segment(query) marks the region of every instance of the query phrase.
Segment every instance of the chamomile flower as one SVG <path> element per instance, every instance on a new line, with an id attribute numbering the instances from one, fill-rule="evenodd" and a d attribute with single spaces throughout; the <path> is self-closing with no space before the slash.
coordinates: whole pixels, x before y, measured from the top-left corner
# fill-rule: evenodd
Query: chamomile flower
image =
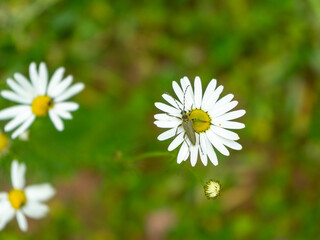
<path id="1" fill-rule="evenodd" d="M 54 196 L 55 192 L 54 188 L 48 183 L 33 185 L 25 187 L 25 177 L 26 167 L 24 163 L 19 164 L 15 159 L 11 166 L 11 178 L 13 189 L 9 193 L 3 192 L 0 193 L 0 231 L 3 230 L 7 223 L 16 217 L 19 226 L 22 231 L 27 231 L 28 227 L 26 216 L 35 219 L 39 219 L 45 217 L 50 209 L 43 203 Z"/>
<path id="2" fill-rule="evenodd" d="M 5 126 L 4 130 L 7 132 L 14 130 L 11 138 L 15 138 L 26 131 L 31 125 L 37 117 L 42 117 L 48 114 L 55 127 L 58 131 L 62 131 L 64 129 L 64 125 L 62 119 L 72 119 L 70 112 L 77 110 L 79 107 L 78 103 L 66 101 L 68 99 L 82 91 L 84 88 L 84 83 L 77 83 L 71 86 L 74 78 L 70 75 L 63 79 L 63 77 L 65 70 L 63 67 L 58 68 L 54 73 L 50 80 L 46 64 L 41 62 L 38 71 L 35 63 L 31 63 L 29 69 L 30 81 L 20 73 L 14 73 L 14 79 L 8 78 L 7 83 L 12 90 L 3 90 L 1 93 L 2 97 L 9 100 L 20 104 L 1 110 L 0 113 L 0 120 L 5 120 L 12 119 Z"/>
<path id="3" fill-rule="evenodd" d="M 160 128 L 165 128 L 169 129 L 158 136 L 158 140 L 162 141 L 173 137 L 174 139 L 169 146 L 167 150 L 172 151 L 181 145 L 180 149 L 177 156 L 177 161 L 179 164 L 183 161 L 187 160 L 190 156 L 191 165 L 195 167 L 199 155 L 202 162 L 206 167 L 208 159 L 215 165 L 219 163 L 214 148 L 227 157 L 230 153 L 226 147 L 236 150 L 242 149 L 242 146 L 236 142 L 239 138 L 238 134 L 226 129 L 241 129 L 246 126 L 242 123 L 231 121 L 245 115 L 245 110 L 230 111 L 239 103 L 236 101 L 232 101 L 233 95 L 229 94 L 220 99 L 219 97 L 223 90 L 223 86 L 216 87 L 218 82 L 215 79 L 211 80 L 203 95 L 201 81 L 199 77 L 195 77 L 194 88 L 194 93 L 188 77 L 181 78 L 181 88 L 177 82 L 173 81 L 173 88 L 178 99 L 176 99 L 166 93 L 161 96 L 170 104 L 156 102 L 155 106 L 164 112 L 154 116 L 156 120 L 154 123 Z M 187 114 L 188 118 L 183 121 L 182 119 Z M 189 140 L 189 136 L 193 138 Z"/>
<path id="4" fill-rule="evenodd" d="M 220 185 L 219 181 L 211 180 L 209 181 L 208 181 L 204 187 L 205 192 L 205 196 L 206 195 L 208 199 L 213 199 L 217 197 L 218 196 L 219 196 L 221 189 L 221 183 Z"/>

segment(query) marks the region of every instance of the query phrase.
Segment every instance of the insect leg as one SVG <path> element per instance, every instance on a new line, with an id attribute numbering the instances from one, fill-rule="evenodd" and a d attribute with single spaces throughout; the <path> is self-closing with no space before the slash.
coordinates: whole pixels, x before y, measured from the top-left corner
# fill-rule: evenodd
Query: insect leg
<path id="1" fill-rule="evenodd" d="M 178 117 L 167 113 L 164 113 L 167 115 L 171 117 L 172 117 L 176 118 L 180 120 L 182 119 Z"/>
<path id="2" fill-rule="evenodd" d="M 204 153 L 202 147 L 200 143 L 200 139 L 199 141 L 199 147 L 202 155 L 204 155 Z"/>
<path id="3" fill-rule="evenodd" d="M 195 121 L 194 120 L 205 123 L 210 123 L 210 125 L 214 125 L 209 121 L 202 120 L 200 119 L 194 118 L 189 120 Z"/>
<path id="4" fill-rule="evenodd" d="M 182 124 L 181 124 L 177 126 L 176 129 L 174 137 L 178 136 L 177 135 L 178 129 Z"/>

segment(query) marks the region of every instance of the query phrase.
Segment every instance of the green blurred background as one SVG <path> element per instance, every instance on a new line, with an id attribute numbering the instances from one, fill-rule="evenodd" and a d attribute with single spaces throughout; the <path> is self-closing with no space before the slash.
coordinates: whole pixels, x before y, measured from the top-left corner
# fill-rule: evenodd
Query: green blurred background
<path id="1" fill-rule="evenodd" d="M 51 214 L 43 220 L 29 220 L 30 230 L 25 234 L 21 233 L 14 220 L 0 234 L 0 239 L 8 240 L 21 239 L 71 239 L 149 239 L 153 240 L 170 239 L 316 239 L 320 234 L 320 193 L 319 176 L 320 154 L 320 111 L 318 94 L 320 90 L 320 0 L 232 0 L 228 1 L 182 0 L 168 1 L 38 0 L 1 0 L 0 5 L 0 67 L 1 89 L 7 89 L 5 80 L 17 71 L 27 75 L 29 63 L 45 61 L 51 73 L 60 66 L 65 66 L 68 74 L 72 74 L 76 81 L 86 83 L 86 89 L 73 99 L 82 105 L 61 134 L 57 132 L 48 118 L 38 119 L 30 128 L 30 140 L 26 142 L 16 140 L 11 142 L 10 153 L 0 159 L 0 191 L 10 191 L 10 165 L 13 157 L 27 164 L 27 184 L 51 181 L 59 193 L 49 203 Z M 246 123 L 246 128 L 237 132 L 244 150 L 231 152 L 229 158 L 218 154 L 219 165 L 189 167 L 189 161 L 178 165 L 176 161 L 176 152 L 166 152 L 170 141 L 160 142 L 155 138 L 163 131 L 153 125 L 153 115 L 159 111 L 154 107 L 154 101 L 162 101 L 161 94 L 167 91 L 173 95 L 171 84 L 186 75 L 193 80 L 199 74 L 205 87 L 213 77 L 226 88 L 222 94 L 233 93 L 239 102 L 237 109 L 244 109 L 248 112 L 240 121 Z M 202 184 L 212 178 L 219 179 L 223 187 L 220 198 L 207 201 Z M 1 99 L 0 108 L 13 104 Z"/>

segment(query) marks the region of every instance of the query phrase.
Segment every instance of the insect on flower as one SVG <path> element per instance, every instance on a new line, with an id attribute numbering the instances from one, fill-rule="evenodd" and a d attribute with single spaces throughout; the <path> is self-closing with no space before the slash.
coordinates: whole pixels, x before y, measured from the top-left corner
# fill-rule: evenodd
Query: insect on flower
<path id="1" fill-rule="evenodd" d="M 166 93 L 168 95 L 174 100 L 177 106 L 181 111 L 180 114 L 181 114 L 181 118 L 168 114 L 170 116 L 175 117 L 182 120 L 182 123 L 176 128 L 176 132 L 175 137 L 177 134 L 178 129 L 181 125 L 184 131 L 185 131 L 184 138 L 186 141 L 185 137 L 187 136 L 191 144 L 194 145 L 196 144 L 196 140 L 195 131 L 193 127 L 193 123 L 191 122 L 195 119 L 190 119 L 190 113 L 188 113 L 185 109 L 185 96 L 186 92 L 188 89 L 189 85 L 185 88 L 184 94 L 183 109 L 181 108 L 176 100 L 170 94 Z"/>
<path id="2" fill-rule="evenodd" d="M 178 100 L 168 94 L 161 95 L 170 105 L 158 102 L 154 103 L 156 107 L 165 113 L 155 114 L 155 125 L 161 128 L 167 128 L 169 129 L 158 136 L 158 140 L 162 141 L 173 137 L 174 138 L 168 148 L 169 152 L 181 145 L 177 158 L 178 163 L 185 161 L 190 157 L 191 165 L 195 167 L 199 154 L 202 164 L 207 165 L 208 159 L 215 165 L 219 164 L 214 148 L 224 155 L 229 156 L 230 153 L 226 147 L 236 150 L 242 149 L 242 146 L 236 142 L 239 138 L 238 134 L 226 129 L 240 129 L 246 126 L 242 123 L 231 121 L 244 115 L 246 110 L 238 110 L 229 112 L 239 103 L 233 100 L 233 94 L 229 94 L 220 99 L 219 98 L 224 86 L 217 86 L 217 81 L 212 78 L 203 95 L 201 81 L 199 77 L 195 77 L 194 88 L 194 94 L 189 78 L 185 77 L 180 80 L 181 88 L 177 82 L 173 81 L 172 85 Z"/>

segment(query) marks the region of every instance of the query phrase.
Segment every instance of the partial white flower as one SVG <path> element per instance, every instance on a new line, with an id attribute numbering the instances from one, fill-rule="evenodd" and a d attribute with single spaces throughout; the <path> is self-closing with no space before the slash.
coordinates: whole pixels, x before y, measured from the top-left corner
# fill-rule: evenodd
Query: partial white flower
<path id="1" fill-rule="evenodd" d="M 11 143 L 9 137 L 4 133 L 0 130 L 0 157 L 6 155 L 9 151 L 9 150 Z"/>
<path id="2" fill-rule="evenodd" d="M 39 219 L 45 217 L 49 211 L 49 208 L 43 203 L 54 196 L 55 192 L 54 188 L 48 183 L 33 185 L 25 187 L 25 177 L 26 167 L 24 163 L 19 164 L 18 161 L 14 160 L 11 166 L 11 178 L 13 189 L 9 193 L 3 192 L 0 193 L 0 231 L 3 230 L 7 223 L 13 219 L 15 215 L 19 226 L 22 231 L 27 231 L 28 227 L 27 221 L 25 216 L 35 219 Z"/>
<path id="3" fill-rule="evenodd" d="M 4 131 L 8 132 L 17 129 L 12 133 L 12 138 L 16 138 L 28 129 L 36 118 L 44 116 L 48 114 L 55 127 L 58 131 L 62 131 L 64 129 L 64 125 L 62 119 L 72 119 L 70 112 L 77 110 L 79 107 L 78 103 L 66 101 L 68 99 L 82 91 L 84 88 L 84 83 L 77 83 L 71 86 L 74 78 L 70 75 L 64 78 L 63 77 L 65 70 L 63 67 L 58 68 L 54 73 L 50 80 L 46 64 L 44 63 L 40 63 L 38 71 L 35 63 L 31 63 L 29 67 L 29 73 L 31 82 L 20 73 L 14 73 L 14 79 L 8 78 L 7 83 L 12 90 L 5 90 L 1 91 L 1 96 L 9 100 L 20 104 L 2 110 L 0 113 L 0 120 L 6 120 L 11 119 L 11 121 L 5 125 Z"/>
<path id="4" fill-rule="evenodd" d="M 187 160 L 190 156 L 191 165 L 195 167 L 199 155 L 202 162 L 206 167 L 208 159 L 215 165 L 219 164 L 214 148 L 224 155 L 228 156 L 229 152 L 226 146 L 237 151 L 243 148 L 236 140 L 240 140 L 238 134 L 226 129 L 241 129 L 246 126 L 242 123 L 231 121 L 245 115 L 245 110 L 230 111 L 239 103 L 233 100 L 233 94 L 229 94 L 220 99 L 219 97 L 223 90 L 223 86 L 216 87 L 218 82 L 212 78 L 203 95 L 201 81 L 199 77 L 195 77 L 194 88 L 194 93 L 188 77 L 181 78 L 181 88 L 175 80 L 172 85 L 178 100 L 166 93 L 161 96 L 170 104 L 156 102 L 155 106 L 164 112 L 154 116 L 156 120 L 154 123 L 160 128 L 165 128 L 169 129 L 158 136 L 158 140 L 162 141 L 174 137 L 174 139 L 168 147 L 169 152 L 173 150 L 182 144 L 178 153 L 177 160 L 179 164 L 183 161 Z M 182 125 L 183 121 L 182 119 L 183 113 L 187 114 L 187 120 L 192 122 L 192 129 L 186 130 Z M 188 134 L 194 135 L 195 139 L 190 141 Z"/>

